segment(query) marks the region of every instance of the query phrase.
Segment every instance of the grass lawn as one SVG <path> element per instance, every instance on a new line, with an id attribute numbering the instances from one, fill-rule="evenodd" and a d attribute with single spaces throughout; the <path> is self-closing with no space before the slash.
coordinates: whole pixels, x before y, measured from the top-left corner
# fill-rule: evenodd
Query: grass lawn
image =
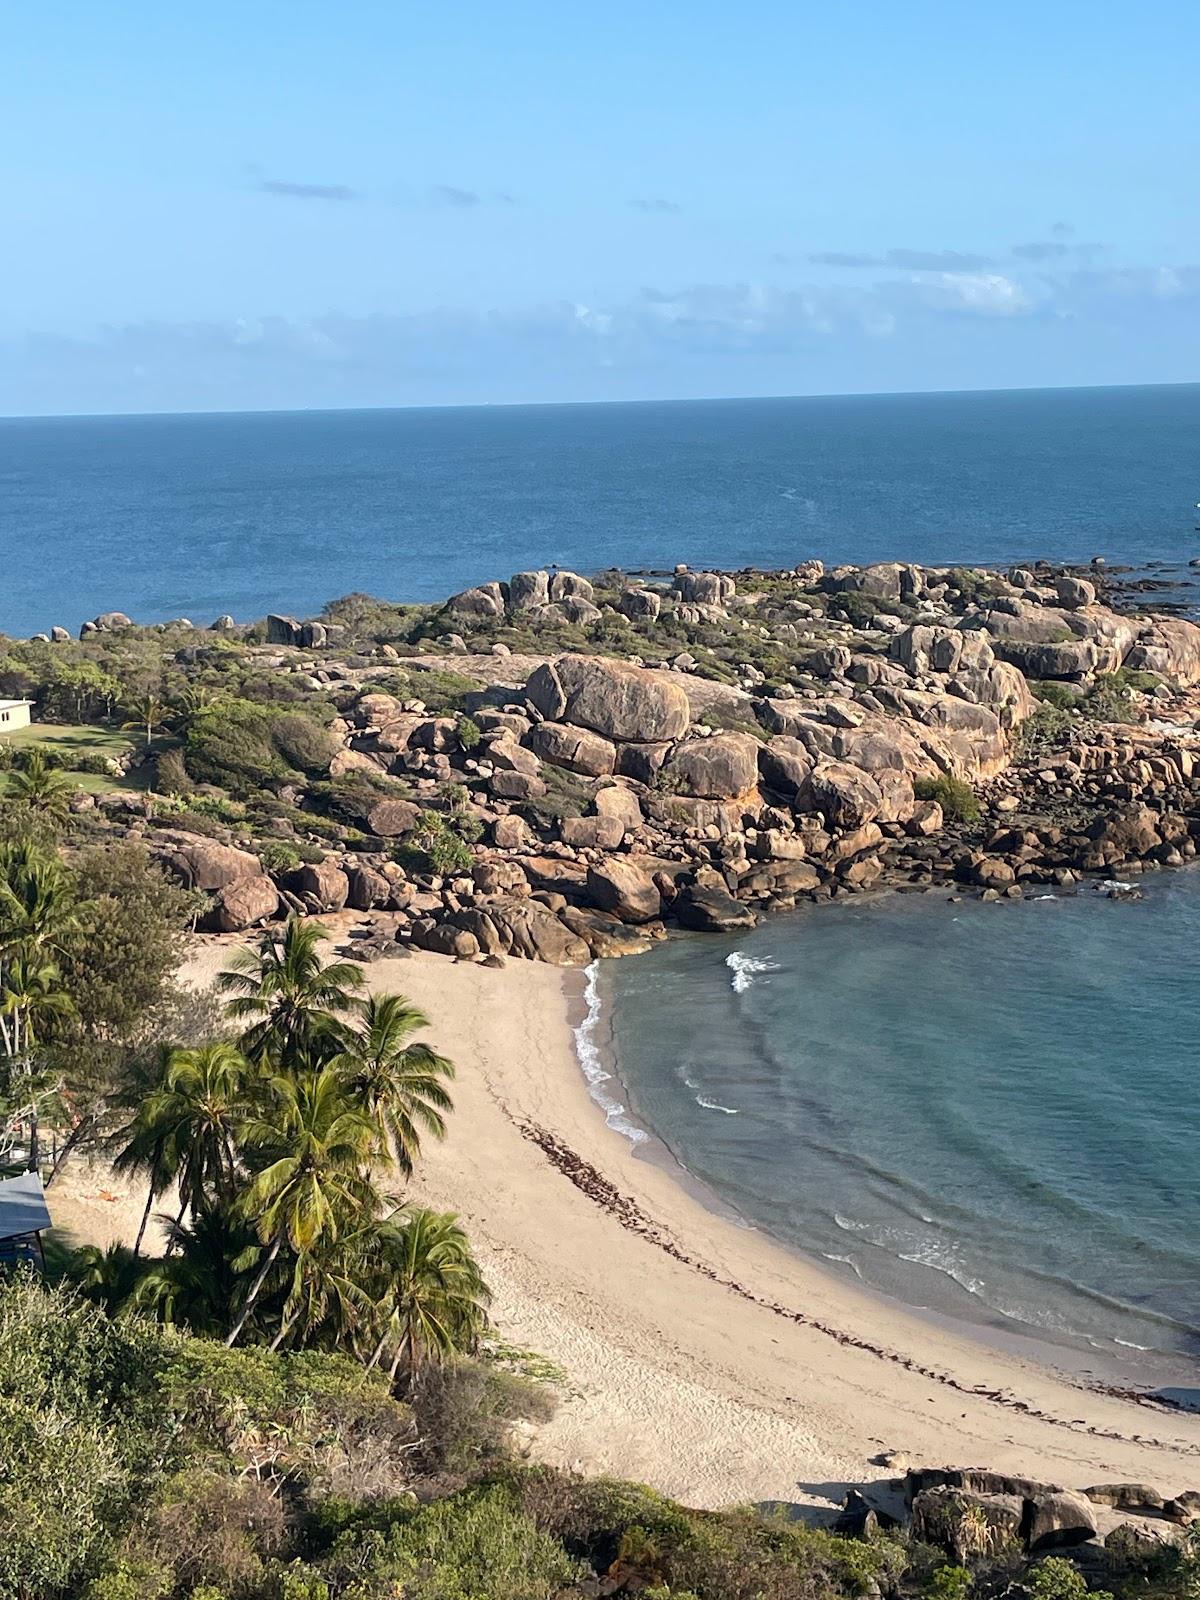
<path id="1" fill-rule="evenodd" d="M 76 772 L 73 761 L 91 755 L 119 757 L 129 750 L 137 740 L 128 732 L 105 725 L 79 725 L 48 723 L 36 723 L 27 728 L 17 729 L 0 735 L 0 744 L 28 748 L 36 745 L 59 758 L 65 772 L 77 787 L 93 794 L 107 793 L 122 789 L 145 789 L 150 769 L 140 768 L 121 781 L 102 774 Z M 7 785 L 7 775 L 0 773 L 0 794 Z"/>

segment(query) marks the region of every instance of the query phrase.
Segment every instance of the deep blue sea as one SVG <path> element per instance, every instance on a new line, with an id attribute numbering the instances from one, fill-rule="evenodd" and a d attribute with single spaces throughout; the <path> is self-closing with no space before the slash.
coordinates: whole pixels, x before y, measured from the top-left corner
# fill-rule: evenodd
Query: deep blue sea
<path id="1" fill-rule="evenodd" d="M 250 621 L 272 608 L 312 615 L 328 600 L 356 589 L 403 600 L 435 599 L 474 582 L 552 563 L 591 572 L 607 566 L 790 564 L 801 559 L 1003 562 L 1038 558 L 1182 561 L 1200 551 L 1193 504 L 1200 499 L 1200 391 L 1200 386 L 532 407 L 106 418 L 0 419 L 0 631 L 20 635 L 120 608 L 142 622 L 184 615 L 205 624 L 224 611 Z"/>
<path id="2" fill-rule="evenodd" d="M 686 939 L 607 969 L 617 1056 L 637 1116 L 746 1217 L 884 1291 L 1014 1337 L 1028 1333 L 1135 1381 L 1194 1375 L 1200 1322 L 1200 1069 L 1195 998 L 1200 944 L 1200 872 L 1155 881 L 1145 900 L 1127 905 L 1084 897 L 997 907 L 891 899 L 781 918 L 737 942 Z M 400 600 L 428 599 L 527 567 L 781 566 L 803 559 L 995 563 L 1039 558 L 1181 565 L 1200 552 L 1200 386 L 1121 389 L 513 408 L 0 421 L 0 630 L 19 635 L 121 608 L 140 621 L 317 612 L 327 600 L 358 589 Z"/>
<path id="3" fill-rule="evenodd" d="M 619 1127 L 654 1131 L 687 1169 L 748 1220 L 878 1291 L 1040 1349 L 1052 1345 L 1066 1366 L 1134 1383 L 1196 1385 L 1200 1364 L 1200 869 L 1147 877 L 1141 901 L 1112 900 L 1095 891 L 996 905 L 894 894 L 788 914 L 734 938 L 683 937 L 600 971 L 600 1024 L 625 1086 L 603 1081 Z"/>

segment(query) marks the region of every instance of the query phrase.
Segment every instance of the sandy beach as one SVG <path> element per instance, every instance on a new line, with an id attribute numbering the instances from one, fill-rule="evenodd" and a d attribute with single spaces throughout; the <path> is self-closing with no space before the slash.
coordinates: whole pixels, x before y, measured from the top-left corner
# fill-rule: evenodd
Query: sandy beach
<path id="1" fill-rule="evenodd" d="M 913 1464 L 983 1466 L 1081 1487 L 1102 1481 L 1143 1480 L 1170 1494 L 1200 1484 L 1200 1419 L 1088 1389 L 1024 1360 L 938 1328 L 838 1281 L 755 1232 L 706 1210 L 668 1171 L 635 1156 L 630 1142 L 609 1128 L 590 1095 L 575 1054 L 573 1028 L 583 1014 L 583 974 L 515 960 L 500 971 L 418 952 L 366 968 L 372 990 L 404 992 L 432 1018 L 429 1037 L 459 1068 L 449 1137 L 428 1148 L 413 1189 L 420 1199 L 464 1218 L 494 1291 L 493 1317 L 504 1340 L 539 1352 L 567 1371 L 569 1395 L 533 1445 L 536 1456 L 564 1467 L 636 1478 L 700 1507 L 768 1500 L 826 1506 L 841 1500 L 845 1484 L 889 1477 L 873 1458 L 896 1451 Z M 58 1220 L 79 1237 L 121 1238 L 136 1230 L 142 1200 L 103 1171 L 80 1163 L 56 1187 Z M 204 987 L 226 963 L 234 940 L 199 940 L 184 976 Z"/>

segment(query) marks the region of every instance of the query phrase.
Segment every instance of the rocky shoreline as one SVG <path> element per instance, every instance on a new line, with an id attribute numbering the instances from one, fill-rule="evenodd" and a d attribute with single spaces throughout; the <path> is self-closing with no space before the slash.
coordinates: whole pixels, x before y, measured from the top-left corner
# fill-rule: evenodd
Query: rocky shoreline
<path id="1" fill-rule="evenodd" d="M 202 900 L 199 928 L 239 932 L 286 913 L 363 912 L 356 950 L 365 959 L 408 944 L 465 960 L 537 959 L 566 967 L 645 950 L 672 925 L 706 932 L 745 928 L 771 912 L 884 887 L 1005 899 L 1190 862 L 1200 841 L 1200 627 L 1178 616 L 1125 610 L 1128 594 L 1105 571 L 933 569 L 898 563 L 827 570 L 813 560 L 775 573 L 675 572 L 667 584 L 534 571 L 467 590 L 440 606 L 367 613 L 365 596 L 333 605 L 320 620 L 273 616 L 251 630 L 220 617 L 208 634 L 181 623 L 143 631 L 115 612 L 84 626 L 85 646 L 139 631 L 157 632 L 174 671 L 202 679 L 216 654 L 234 650 L 291 705 L 318 700 L 332 710 L 318 768 L 262 780 L 274 814 L 198 830 L 195 800 L 126 792 L 76 802 L 97 827 L 140 838 Z M 419 689 L 453 674 L 460 703 L 436 711 Z"/>

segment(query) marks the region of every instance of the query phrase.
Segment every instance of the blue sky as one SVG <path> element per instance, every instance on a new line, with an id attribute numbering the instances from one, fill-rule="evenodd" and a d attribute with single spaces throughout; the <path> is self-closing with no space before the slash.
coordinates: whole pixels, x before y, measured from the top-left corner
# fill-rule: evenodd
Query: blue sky
<path id="1" fill-rule="evenodd" d="M 493 402 L 1170 381 L 1200 378 L 1199 11 L 1195 4 L 1010 0 L 1005 7 L 889 0 L 816 6 L 800 0 L 678 1 L 410 5 L 361 0 L 189 5 L 50 1 L 9 11 L 0 76 L 6 234 L 0 260 L 0 412 L 25 413 Z"/>

